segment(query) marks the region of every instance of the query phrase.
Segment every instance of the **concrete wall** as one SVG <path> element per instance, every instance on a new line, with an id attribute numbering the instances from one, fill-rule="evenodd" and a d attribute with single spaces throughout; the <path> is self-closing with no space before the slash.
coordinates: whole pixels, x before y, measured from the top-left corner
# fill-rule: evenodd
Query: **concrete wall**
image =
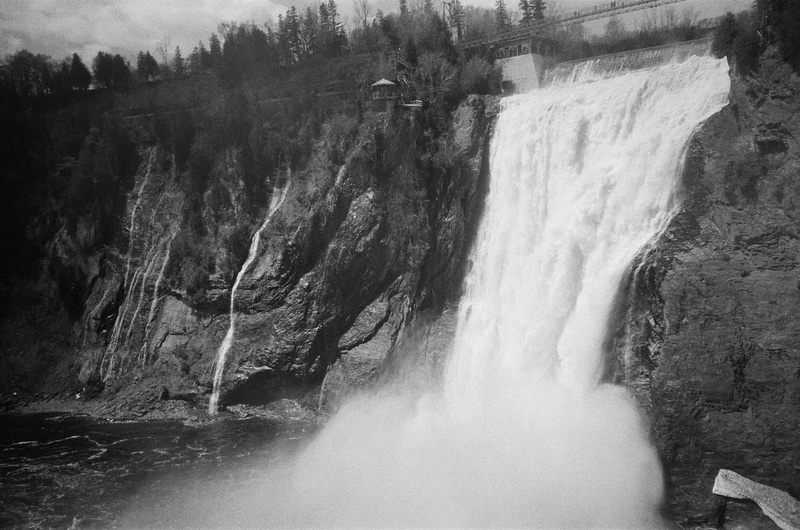
<path id="1" fill-rule="evenodd" d="M 545 62 L 543 56 L 536 54 L 525 54 L 498 60 L 502 66 L 503 72 L 504 89 L 507 85 L 506 81 L 510 83 L 509 89 L 519 93 L 528 91 L 540 88 L 542 78 L 545 68 Z"/>

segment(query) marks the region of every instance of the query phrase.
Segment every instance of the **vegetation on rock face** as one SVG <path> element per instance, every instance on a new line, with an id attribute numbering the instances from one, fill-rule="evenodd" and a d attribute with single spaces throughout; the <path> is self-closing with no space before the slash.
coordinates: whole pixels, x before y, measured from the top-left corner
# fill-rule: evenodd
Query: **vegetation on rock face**
<path id="1" fill-rule="evenodd" d="M 712 50 L 718 57 L 728 57 L 742 75 L 752 74 L 759 69 L 759 55 L 771 45 L 777 46 L 784 60 L 791 65 L 796 71 L 800 71 L 800 3 L 792 0 L 756 0 L 752 10 L 740 12 L 737 16 L 729 12 L 725 15 L 715 32 Z"/>

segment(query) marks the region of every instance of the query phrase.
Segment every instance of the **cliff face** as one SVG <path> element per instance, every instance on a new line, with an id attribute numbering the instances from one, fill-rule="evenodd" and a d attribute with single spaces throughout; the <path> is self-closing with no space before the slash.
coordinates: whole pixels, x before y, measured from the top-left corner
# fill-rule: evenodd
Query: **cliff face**
<path id="1" fill-rule="evenodd" d="M 348 134 L 323 134 L 304 167 L 282 170 L 270 179 L 279 186 L 288 181 L 286 200 L 263 230 L 253 261 L 241 278 L 235 300 L 236 330 L 223 377 L 221 404 L 267 404 L 288 396 L 315 408 L 325 374 L 323 406 L 330 409 L 347 392 L 375 380 L 400 328 L 422 310 L 437 312 L 458 296 L 469 240 L 479 215 L 492 113 L 483 99 L 470 96 L 447 120 L 431 125 L 426 116 L 400 113 L 390 115 L 368 114 L 361 124 L 347 123 Z M 53 322 L 36 334 L 28 321 L 8 307 L 3 335 L 37 336 L 47 347 L 35 346 L 33 339 L 14 342 L 18 354 L 5 356 L 7 390 L 56 394 L 68 391 L 103 396 L 112 403 L 110 411 L 142 413 L 165 405 L 157 400 L 167 394 L 203 407 L 210 393 L 217 352 L 228 329 L 231 285 L 247 253 L 242 251 L 267 214 L 260 211 L 242 231 L 237 220 L 244 216 L 242 152 L 231 148 L 215 161 L 219 182 L 206 188 L 204 200 L 192 202 L 173 154 L 161 144 L 140 147 L 141 164 L 127 202 L 116 244 L 94 251 L 92 220 L 83 219 L 70 229 L 65 226 L 50 243 L 36 280 L 14 290 L 38 290 L 40 297 L 29 300 L 29 312 L 49 315 Z M 186 218 L 193 218 L 204 224 L 205 257 L 200 257 Z M 36 378 L 43 364 L 50 373 L 54 357 L 58 357 L 59 374 Z M 238 258 L 231 248 L 238 231 L 242 233 Z M 442 122 L 449 126 L 431 138 L 430 130 Z M 202 204 L 193 217 L 185 212 Z M 212 271 L 207 280 L 197 269 Z M 219 210 L 206 205 L 221 203 Z"/>
<path id="2" fill-rule="evenodd" d="M 734 80 L 730 105 L 704 125 L 689 145 L 683 178 L 684 205 L 660 240 L 645 254 L 632 275 L 627 295 L 630 303 L 626 344 L 618 356 L 618 377 L 633 388 L 651 418 L 654 438 L 662 455 L 667 472 L 671 511 L 687 522 L 713 521 L 718 503 L 710 492 L 718 469 L 727 468 L 800 497 L 800 269 L 800 144 L 800 79 L 785 65 L 767 58 L 758 79 Z"/>

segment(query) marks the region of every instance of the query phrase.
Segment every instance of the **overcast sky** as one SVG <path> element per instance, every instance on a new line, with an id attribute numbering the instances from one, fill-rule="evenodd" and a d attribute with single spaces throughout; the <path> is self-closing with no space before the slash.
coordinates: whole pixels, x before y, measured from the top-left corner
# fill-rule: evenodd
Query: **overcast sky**
<path id="1" fill-rule="evenodd" d="M 179 45 L 186 56 L 201 39 L 206 43 L 220 22 L 230 21 L 263 23 L 275 19 L 292 5 L 304 10 L 306 6 L 319 4 L 319 0 L 43 0 L 0 0 L 0 57 L 23 49 L 61 59 L 77 51 L 88 64 L 99 50 L 121 54 L 133 60 L 140 49 L 155 52 L 157 44 L 166 38 L 172 50 Z M 716 16 L 729 10 L 738 11 L 751 5 L 753 0 L 686 0 L 673 6 L 680 12 L 687 6 L 695 7 L 704 16 Z M 551 0 L 552 4 L 565 10 L 600 3 L 596 0 Z M 397 0 L 372 0 L 370 4 L 387 12 L 396 11 Z M 338 0 L 339 12 L 346 17 L 352 12 L 353 0 Z M 496 0 L 461 0 L 468 5 L 493 7 Z M 635 26 L 636 16 L 631 14 L 626 20 L 626 26 Z M 516 8 L 516 0 L 505 0 L 508 8 Z"/>

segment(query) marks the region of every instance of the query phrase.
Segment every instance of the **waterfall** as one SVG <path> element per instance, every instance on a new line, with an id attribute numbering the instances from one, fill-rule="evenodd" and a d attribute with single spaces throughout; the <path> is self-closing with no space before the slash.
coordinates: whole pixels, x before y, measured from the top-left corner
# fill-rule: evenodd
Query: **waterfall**
<path id="1" fill-rule="evenodd" d="M 729 84 L 726 66 L 714 59 L 693 57 L 683 63 L 666 65 L 654 70 L 631 72 L 598 82 L 571 84 L 508 99 L 498 122 L 491 153 L 492 186 L 473 258 L 474 265 L 460 309 L 455 351 L 447 377 L 447 396 L 461 407 L 476 407 L 495 389 L 534 379 L 550 378 L 560 384 L 586 390 L 597 385 L 603 366 L 602 346 L 613 300 L 622 277 L 637 252 L 665 227 L 676 206 L 675 193 L 686 146 L 696 127 L 726 104 Z"/>
<path id="2" fill-rule="evenodd" d="M 148 316 L 146 321 L 140 356 L 143 367 L 148 362 L 150 351 L 150 344 L 149 344 L 151 327 L 153 322 L 157 307 L 160 300 L 160 288 L 170 259 L 172 244 L 175 237 L 174 230 L 167 238 L 167 245 L 157 279 L 155 283 Z"/>
<path id="3" fill-rule="evenodd" d="M 221 499 L 197 498 L 182 524 L 268 525 L 296 527 L 420 527 L 649 528 L 666 526 L 658 514 L 663 495 L 663 479 L 656 449 L 649 443 L 646 422 L 628 390 L 602 382 L 605 340 L 612 303 L 624 274 L 639 250 L 660 234 L 679 205 L 676 194 L 684 156 L 692 132 L 727 103 L 730 86 L 726 61 L 694 56 L 685 61 L 582 83 L 567 84 L 505 99 L 491 145 L 490 191 L 473 254 L 443 388 L 420 394 L 393 387 L 346 402 L 305 450 L 284 467 L 270 468 L 259 479 Z"/>
<path id="4" fill-rule="evenodd" d="M 221 385 L 224 372 L 227 354 L 233 342 L 235 331 L 235 295 L 239 284 L 257 255 L 261 234 L 267 226 L 275 213 L 280 207 L 286 197 L 291 181 L 290 171 L 283 189 L 279 188 L 277 180 L 272 192 L 268 213 L 263 223 L 253 236 L 251 242 L 247 259 L 238 273 L 231 291 L 230 300 L 230 310 L 229 327 L 223 341 L 218 350 L 213 380 L 213 387 L 208 410 L 210 414 L 216 414 L 218 410 Z"/>

